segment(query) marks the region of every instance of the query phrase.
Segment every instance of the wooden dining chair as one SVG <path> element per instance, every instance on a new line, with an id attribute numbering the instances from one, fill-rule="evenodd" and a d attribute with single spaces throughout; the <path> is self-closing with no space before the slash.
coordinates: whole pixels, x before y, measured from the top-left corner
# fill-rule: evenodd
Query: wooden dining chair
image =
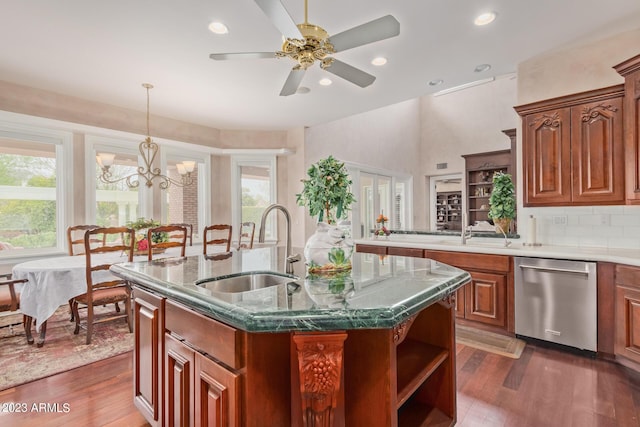
<path id="1" fill-rule="evenodd" d="M 238 249 L 252 249 L 253 245 L 255 230 L 255 222 L 243 222 L 241 225 L 238 242 Z"/>
<path id="2" fill-rule="evenodd" d="M 207 250 L 208 246 L 213 245 L 224 245 L 226 249 L 223 251 L 227 252 L 230 250 L 232 235 L 232 226 L 228 224 L 217 224 L 213 225 L 204 227 L 203 236 L 203 254 L 207 255 Z"/>
<path id="3" fill-rule="evenodd" d="M 25 284 L 29 281 L 25 279 L 12 279 L 12 274 L 0 274 L 0 312 L 15 312 L 19 310 L 20 306 L 20 293 L 16 292 L 15 285 L 20 283 Z M 22 322 L 25 332 L 28 344 L 33 344 L 34 340 L 31 334 L 32 317 L 23 314 L 22 318 Z M 2 327 L 12 327 L 21 324 L 19 323 L 12 323 Z"/>
<path id="4" fill-rule="evenodd" d="M 84 239 L 86 262 L 86 275 L 87 293 L 74 297 L 73 302 L 73 311 L 76 324 L 74 334 L 79 334 L 81 322 L 78 310 L 80 305 L 86 306 L 87 310 L 86 322 L 87 334 L 86 343 L 90 344 L 94 324 L 118 319 L 126 318 L 130 331 L 132 331 L 131 306 L 131 294 L 127 282 L 107 272 L 112 264 L 128 261 L 132 263 L 135 243 L 135 230 L 125 227 L 107 227 L 87 230 Z M 123 301 L 125 308 L 124 313 L 115 312 L 111 315 L 99 318 L 94 317 L 94 306 L 106 305 Z M 105 235 L 106 245 L 96 245 L 93 240 L 100 235 Z M 112 242 L 109 236 L 125 236 L 124 240 L 115 238 Z M 126 260 L 117 255 L 126 254 Z"/>
<path id="5" fill-rule="evenodd" d="M 181 251 L 180 256 L 183 257 L 185 256 L 187 236 L 188 232 L 186 227 L 179 225 L 163 225 L 147 229 L 148 251 L 148 259 L 150 262 L 153 258 L 154 252 L 158 253 L 166 249 L 174 247 L 180 247 Z M 162 235 L 168 236 L 168 241 L 153 242 L 155 236 Z"/>
<path id="6" fill-rule="evenodd" d="M 67 239 L 69 256 L 84 255 L 84 234 L 87 232 L 85 231 L 101 227 L 97 225 L 75 225 L 67 228 Z M 74 322 L 73 306 L 73 299 L 69 299 L 70 322 Z M 94 243 L 98 243 L 105 244 L 104 237 L 97 236 L 91 240 Z M 115 306 L 117 311 L 121 311 L 117 302 Z"/>
<path id="7" fill-rule="evenodd" d="M 69 256 L 81 255 L 84 254 L 84 235 L 86 231 L 91 229 L 100 228 L 98 225 L 75 225 L 67 228 L 67 236 L 68 250 Z M 104 244 L 104 237 L 97 236 L 92 240 L 96 243 L 100 243 Z"/>
<path id="8" fill-rule="evenodd" d="M 176 226 L 181 226 L 186 228 L 187 230 L 187 239 L 189 243 L 189 246 L 193 246 L 193 226 L 192 224 L 184 223 L 172 223 L 167 225 Z M 179 234 L 178 232 L 178 236 L 179 238 Z M 170 237 L 172 237 L 171 234 Z"/>

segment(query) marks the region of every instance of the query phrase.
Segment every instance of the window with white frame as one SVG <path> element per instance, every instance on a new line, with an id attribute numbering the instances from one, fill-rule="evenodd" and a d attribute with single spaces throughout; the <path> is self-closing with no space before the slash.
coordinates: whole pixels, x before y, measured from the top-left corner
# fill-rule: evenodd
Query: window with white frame
<path id="1" fill-rule="evenodd" d="M 267 206 L 277 201 L 276 176 L 276 157 L 272 155 L 254 156 L 232 156 L 232 222 L 234 230 L 240 230 L 241 222 L 255 222 L 257 235 L 262 214 Z M 267 219 L 265 226 L 265 240 L 273 240 L 277 239 L 276 220 L 276 215 L 270 215 Z"/>
<path id="2" fill-rule="evenodd" d="M 410 215 L 412 203 L 411 192 L 412 179 L 409 175 L 374 169 L 358 165 L 346 164 L 353 182 L 352 192 L 356 195 L 356 202 L 353 206 L 351 218 L 353 236 L 357 238 L 371 237 L 371 231 L 377 227 L 376 220 L 381 213 L 389 219 L 385 226 L 390 229 L 406 229 L 411 227 L 411 219 Z"/>
<path id="3" fill-rule="evenodd" d="M 210 154 L 193 150 L 189 148 L 181 148 L 175 143 L 171 146 L 160 145 L 160 168 L 163 174 L 180 183 L 182 177 L 179 168 L 183 162 L 190 161 L 195 163 L 194 169 L 191 173 L 192 184 L 182 187 L 171 183 L 167 189 L 156 192 L 153 186 L 158 186 L 160 180 L 152 181 L 152 187 L 147 187 L 142 177 L 138 187 L 132 187 L 127 184 L 127 179 L 117 180 L 134 174 L 133 181 L 139 178 L 135 176 L 139 166 L 145 165 L 138 149 L 139 141 L 129 135 L 120 137 L 111 137 L 88 135 L 86 152 L 87 170 L 95 168 L 95 176 L 91 177 L 95 191 L 87 195 L 87 200 L 91 201 L 87 208 L 88 218 L 96 218 L 91 221 L 101 225 L 123 225 L 142 217 L 165 223 L 188 223 L 193 225 L 194 240 L 198 240 L 198 232 L 203 224 L 209 222 L 205 207 L 209 205 L 210 198 L 207 184 L 210 174 Z M 105 152 L 114 155 L 113 165 L 110 169 L 114 183 L 105 183 L 99 179 L 102 171 L 96 160 L 96 155 Z M 160 211 L 160 217 L 154 218 L 152 213 Z"/>
<path id="4" fill-rule="evenodd" d="M 68 200 L 66 195 L 71 193 L 71 183 L 70 168 L 65 166 L 66 162 L 71 162 L 71 133 L 63 132 L 6 122 L 0 122 L 0 257 L 43 254 L 63 250 L 64 246 L 64 218 L 68 211 Z"/>

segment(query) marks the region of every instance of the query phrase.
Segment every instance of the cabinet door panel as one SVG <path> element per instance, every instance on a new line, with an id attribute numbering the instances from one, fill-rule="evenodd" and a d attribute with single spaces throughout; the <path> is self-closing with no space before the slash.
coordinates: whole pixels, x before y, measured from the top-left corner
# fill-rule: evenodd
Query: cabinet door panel
<path id="1" fill-rule="evenodd" d="M 622 98 L 616 98 L 582 105 L 571 109 L 572 120 L 571 133 L 571 138 L 573 173 L 573 203 L 595 203 L 604 202 L 611 203 L 624 203 L 624 157 L 622 113 Z"/>
<path id="2" fill-rule="evenodd" d="M 195 394 L 196 404 L 195 423 L 196 427 L 203 426 L 215 427 L 240 426 L 240 419 L 238 395 L 239 387 L 239 376 L 227 370 L 213 361 L 199 354 L 196 354 L 196 365 Z"/>
<path id="3" fill-rule="evenodd" d="M 506 323 L 505 309 L 506 305 L 506 275 L 472 272 L 470 272 L 472 280 L 469 284 L 465 286 L 466 292 L 465 296 L 466 312 L 465 319 L 477 321 L 487 324 L 504 327 Z"/>
<path id="4" fill-rule="evenodd" d="M 467 286 L 466 285 L 456 291 L 455 310 L 455 316 L 458 318 L 464 318 L 465 316 L 465 290 Z"/>
<path id="5" fill-rule="evenodd" d="M 133 309 L 134 321 L 134 337 L 135 341 L 134 352 L 134 402 L 136 406 L 151 425 L 161 425 L 160 419 L 162 408 L 160 400 L 162 369 L 161 364 L 162 356 L 162 330 L 163 326 L 162 317 L 164 300 L 141 290 L 135 288 Z"/>
<path id="6" fill-rule="evenodd" d="M 556 205 L 569 203 L 571 199 L 570 118 L 570 112 L 569 108 L 565 108 L 531 115 L 525 117 L 524 125 L 523 160 L 525 193 L 524 198 L 524 206 L 530 206 L 552 204 Z"/>
<path id="7" fill-rule="evenodd" d="M 193 400 L 194 394 L 193 377 L 194 379 L 194 351 L 170 335 L 165 333 L 165 347 L 166 351 L 165 366 L 166 372 L 165 376 L 166 380 L 165 403 L 165 423 L 172 426 L 191 427 L 195 424 L 192 415 L 194 408 Z"/>
<path id="8" fill-rule="evenodd" d="M 635 361 L 640 363 L 640 290 L 626 288 L 619 286 L 616 289 L 616 338 L 615 351 L 617 355 L 621 355 Z"/>

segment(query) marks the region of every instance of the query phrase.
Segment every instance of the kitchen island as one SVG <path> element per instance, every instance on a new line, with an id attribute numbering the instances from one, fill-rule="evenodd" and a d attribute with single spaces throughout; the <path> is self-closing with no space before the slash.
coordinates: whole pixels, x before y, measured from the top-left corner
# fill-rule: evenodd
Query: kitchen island
<path id="1" fill-rule="evenodd" d="M 282 274 L 283 248 L 270 247 L 232 253 L 120 264 L 111 269 L 132 283 L 134 291 L 135 347 L 134 354 L 134 402 L 151 425 L 312 426 L 375 426 L 454 425 L 456 418 L 454 292 L 471 279 L 467 272 L 430 260 L 354 253 L 352 272 L 331 277 L 306 277 L 303 263 L 295 264 L 294 277 Z"/>

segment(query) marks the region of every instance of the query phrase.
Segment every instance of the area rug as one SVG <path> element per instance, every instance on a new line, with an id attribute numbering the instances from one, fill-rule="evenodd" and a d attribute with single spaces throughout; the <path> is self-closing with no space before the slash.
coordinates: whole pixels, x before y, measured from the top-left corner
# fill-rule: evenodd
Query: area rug
<path id="1" fill-rule="evenodd" d="M 86 329 L 81 329 L 78 335 L 72 334 L 76 323 L 70 322 L 69 308 L 67 304 L 59 308 L 47 322 L 47 330 L 44 347 L 39 348 L 34 344 L 28 346 L 22 325 L 14 326 L 12 331 L 9 327 L 0 329 L 0 391 L 9 388 L 85 365 L 129 351 L 133 350 L 133 334 L 129 332 L 126 322 L 121 319 L 94 325 L 91 344 L 86 345 Z M 0 326 L 20 322 L 22 318 L 21 314 L 0 317 Z M 113 312 L 113 305 L 105 307 L 96 307 L 95 312 L 99 315 L 106 311 Z M 35 328 L 31 331 L 36 338 Z"/>
<path id="2" fill-rule="evenodd" d="M 515 338 L 494 333 L 461 325 L 456 325 L 456 340 L 458 343 L 485 351 L 512 358 L 519 359 L 526 345 L 525 341 Z"/>

